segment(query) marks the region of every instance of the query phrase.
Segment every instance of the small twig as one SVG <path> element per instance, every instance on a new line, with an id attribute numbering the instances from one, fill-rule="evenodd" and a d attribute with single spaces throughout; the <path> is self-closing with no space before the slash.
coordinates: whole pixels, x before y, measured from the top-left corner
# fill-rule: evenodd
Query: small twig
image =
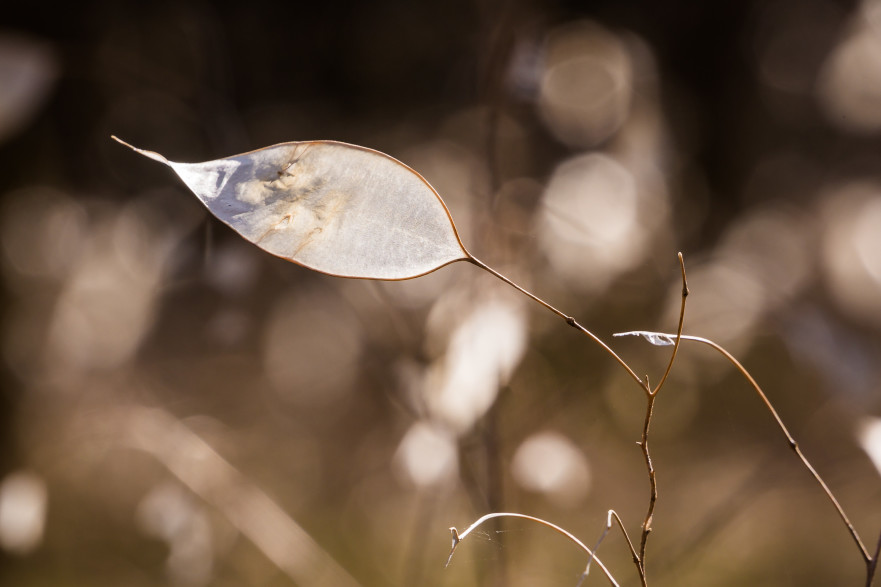
<path id="1" fill-rule="evenodd" d="M 617 513 L 613 510 L 609 510 L 607 516 L 607 522 L 601 535 L 593 549 L 594 553 L 598 552 L 599 547 L 611 529 L 613 519 L 616 521 L 627 543 L 631 553 L 633 561 L 639 569 L 639 557 L 623 523 Z M 582 581 L 588 576 L 591 564 L 595 556 L 591 554 L 581 579 L 576 587 L 580 587 Z M 646 584 L 643 580 L 643 585 Z"/>
<path id="2" fill-rule="evenodd" d="M 870 555 L 860 536 L 829 487 L 804 455 L 797 443 L 764 392 L 752 376 L 738 360 L 725 349 L 711 340 L 701 337 L 689 335 L 679 335 L 681 339 L 701 343 L 714 349 L 728 359 L 750 384 L 773 417 L 790 447 L 805 467 L 812 475 L 836 510 L 838 514 L 854 541 L 867 567 L 867 580 L 871 581 L 877 562 L 877 550 L 875 556 Z M 636 335 L 643 336 L 655 344 L 671 344 L 674 338 L 672 334 L 652 332 L 635 332 L 617 333 L 613 336 Z"/>
<path id="3" fill-rule="evenodd" d="M 639 552 L 639 561 L 638 566 L 641 580 L 644 586 L 646 584 L 645 565 L 646 548 L 648 536 L 652 530 L 653 513 L 658 497 L 656 474 L 654 468 L 649 449 L 648 437 L 653 411 L 654 403 L 657 396 L 655 393 L 647 393 L 647 400 L 646 413 L 641 441 L 637 443 L 642 451 L 646 465 L 650 486 L 650 498 L 645 518 L 642 525 L 642 531 Z"/>
<path id="4" fill-rule="evenodd" d="M 638 444 L 642 450 L 650 485 L 650 496 L 646 514 L 643 523 L 637 562 L 641 582 L 643 586 L 647 586 L 646 569 L 646 551 L 648 537 L 652 530 L 653 514 L 658 498 L 657 479 L 649 448 L 649 434 L 655 401 L 660 390 L 669 376 L 681 342 L 687 298 L 689 293 L 683 256 L 680 251 L 678 258 L 680 263 L 682 280 L 682 287 L 680 311 L 673 351 L 665 371 L 660 381 L 654 389 L 650 386 L 648 376 L 645 377 L 646 412 L 641 440 Z"/>
<path id="5" fill-rule="evenodd" d="M 589 557 L 593 558 L 604 573 L 610 584 L 615 587 L 619 587 L 617 582 L 606 567 L 590 548 L 583 544 L 579 539 L 569 532 L 562 528 L 550 522 L 528 515 L 516 513 L 491 513 L 481 517 L 460 534 L 454 526 L 450 528 L 452 536 L 452 546 L 445 567 L 448 567 L 458 544 L 469 534 L 484 522 L 490 519 L 502 517 L 511 517 L 524 519 L 538 523 L 547 527 L 563 535 L 578 546 L 587 553 Z"/>
<path id="6" fill-rule="evenodd" d="M 677 331 L 677 335 L 672 353 L 666 369 L 661 379 L 651 394 L 657 394 L 666 381 L 671 371 L 681 340 L 681 334 L 683 329 L 685 312 L 686 300 L 689 293 L 683 255 L 680 251 L 677 257 L 680 263 L 682 282 L 681 304 Z"/>
<path id="7" fill-rule="evenodd" d="M 169 161 L 165 157 L 158 153 L 151 151 L 142 149 L 135 147 L 119 138 L 114 135 L 110 135 L 112 139 L 136 152 L 156 161 L 157 161 L 166 165 L 169 165 Z"/>
<path id="8" fill-rule="evenodd" d="M 477 259 L 469 253 L 468 261 L 477 266 L 483 269 L 535 301 L 561 318 L 567 323 L 592 339 L 616 360 L 628 373 L 640 387 L 645 387 L 644 383 L 623 359 L 595 334 L 580 324 L 572 317 L 564 313 L 524 288 L 518 285 L 508 278 Z"/>
<path id="9" fill-rule="evenodd" d="M 683 255 L 678 253 L 682 277 L 682 298 L 676 338 L 672 343 L 674 348 L 664 373 L 655 389 L 651 387 L 648 375 L 641 379 L 626 362 L 595 334 L 580 324 L 572 317 L 564 313 L 469 254 L 468 261 L 490 273 L 535 301 L 561 318 L 567 323 L 592 339 L 617 361 L 646 394 L 647 404 L 646 414 L 641 439 L 638 443 L 642 450 L 648 473 L 650 486 L 650 498 L 647 513 L 642 526 L 642 533 L 638 555 L 628 535 L 628 540 L 642 585 L 646 586 L 645 565 L 645 557 L 647 538 L 652 529 L 653 514 L 658 495 L 656 476 L 649 449 L 648 438 L 654 403 L 658 393 L 667 380 L 676 357 L 681 340 L 685 314 L 686 300 L 689 293 Z M 453 527 L 453 545 L 450 556 L 461 538 Z M 595 557 L 591 553 L 583 579 L 589 569 L 591 561 Z M 557 529 L 580 544 L 575 537 L 561 529 Z M 535 520 L 537 519 L 517 514 L 497 514 L 501 515 L 512 515 Z M 627 535 L 619 518 L 614 514 L 623 532 Z M 494 516 L 491 514 L 480 519 L 476 524 Z"/>

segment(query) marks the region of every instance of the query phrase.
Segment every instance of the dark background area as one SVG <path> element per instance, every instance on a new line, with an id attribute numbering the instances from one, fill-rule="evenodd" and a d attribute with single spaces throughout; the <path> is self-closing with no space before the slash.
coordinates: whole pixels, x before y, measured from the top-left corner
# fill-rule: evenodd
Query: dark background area
<path id="1" fill-rule="evenodd" d="M 878 426 L 881 374 L 881 4 L 819 0 L 760 2 L 409 2 L 281 4 L 256 0 L 241 4 L 84 2 L 67 11 L 19 6 L 0 17 L 0 230 L 3 285 L 0 412 L 0 583 L 12 585 L 575 585 L 586 562 L 576 547 L 544 528 L 514 521 L 487 526 L 463 543 L 446 570 L 450 525 L 461 529 L 489 511 L 514 511 L 547 518 L 593 545 L 613 507 L 635 538 L 647 506 L 648 486 L 638 441 L 644 416 L 643 394 L 609 356 L 547 312 L 470 265 L 458 263 L 411 282 L 375 282 L 328 277 L 266 255 L 212 218 L 170 171 L 109 140 L 111 134 L 180 162 L 207 161 L 286 141 L 331 139 L 386 151 L 421 172 L 445 199 L 468 250 L 586 325 L 656 382 L 670 351 L 614 332 L 675 329 L 681 287 L 676 252 L 683 251 L 691 287 L 685 331 L 714 339 L 734 353 L 760 382 L 871 548 L 881 528 Z M 850 536 L 747 384 L 719 355 L 685 344 L 655 409 L 653 451 L 660 489 L 648 561 L 650 585 L 862 585 L 865 568 Z M 637 584 L 624 541 L 613 531 L 599 553 L 622 584 Z M 595 570 L 585 584 L 604 584 Z"/>

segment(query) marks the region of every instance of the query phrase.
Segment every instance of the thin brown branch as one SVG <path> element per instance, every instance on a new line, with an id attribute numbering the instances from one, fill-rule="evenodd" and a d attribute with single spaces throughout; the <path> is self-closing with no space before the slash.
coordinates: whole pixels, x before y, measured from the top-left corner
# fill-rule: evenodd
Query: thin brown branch
<path id="1" fill-rule="evenodd" d="M 564 313 L 469 254 L 468 260 L 519 291 L 563 319 L 566 323 L 588 336 L 614 358 L 618 363 L 645 392 L 647 401 L 647 407 L 640 445 L 645 461 L 650 483 L 650 497 L 646 515 L 643 523 L 639 552 L 637 553 L 619 518 L 615 516 L 629 543 L 640 577 L 642 585 L 646 585 L 645 566 L 645 557 L 647 540 L 652 528 L 653 515 L 658 496 L 656 476 L 649 449 L 649 433 L 655 398 L 671 372 L 681 341 L 687 297 L 689 293 L 683 255 L 678 253 L 682 277 L 682 297 L 676 338 L 672 343 L 674 347 L 665 371 L 655 389 L 650 386 L 648 374 L 644 379 L 639 377 L 625 361 L 597 336 L 580 324 L 572 317 Z M 453 550 L 458 542 L 458 536 L 453 528 L 454 537 Z M 585 573 L 589 570 L 591 559 L 589 559 Z"/>
<path id="2" fill-rule="evenodd" d="M 762 389 L 752 376 L 740 362 L 724 348 L 711 340 L 701 337 L 689 335 L 680 335 L 682 340 L 687 340 L 700 343 L 709 346 L 727 358 L 750 384 L 774 419 L 790 447 L 821 488 L 838 513 L 856 545 L 867 567 L 867 574 L 871 581 L 871 576 L 874 572 L 873 565 L 877 557 L 870 555 L 860 536 L 831 490 L 816 470 L 804 455 L 797 443 Z M 673 334 L 650 332 L 617 333 L 616 335 L 637 334 L 643 336 L 657 344 L 670 344 L 674 338 Z"/>
<path id="3" fill-rule="evenodd" d="M 621 357 L 611 349 L 608 345 L 592 332 L 580 324 L 572 317 L 564 313 L 524 288 L 515 283 L 505 276 L 469 254 L 468 261 L 493 275 L 535 301 L 561 318 L 568 324 L 589 337 L 599 345 L 620 364 L 640 387 L 646 387 L 644 383 Z"/>
<path id="4" fill-rule="evenodd" d="M 657 397 L 655 393 L 647 393 L 647 402 L 646 413 L 641 441 L 639 442 L 645 461 L 650 484 L 650 497 L 646 515 L 642 525 L 642 531 L 639 552 L 639 568 L 641 579 L 644 585 L 646 582 L 645 571 L 645 563 L 647 539 L 652 530 L 653 515 L 658 496 L 656 475 L 649 449 L 648 439 L 651 421 L 653 414 L 654 401 Z"/>
<path id="5" fill-rule="evenodd" d="M 640 570 L 640 560 L 632 541 L 618 514 L 613 510 L 609 510 L 607 516 L 607 522 L 601 535 L 593 549 L 594 553 L 598 552 L 599 547 L 611 529 L 614 518 L 627 543 L 631 553 L 632 559 L 638 570 Z M 582 579 L 588 575 L 593 558 L 594 557 L 590 557 L 583 574 Z M 640 572 L 641 584 L 646 587 L 644 575 Z"/>
<path id="6" fill-rule="evenodd" d="M 452 544 L 450 553 L 444 567 L 449 566 L 453 555 L 459 543 L 469 534 L 483 523 L 488 520 L 501 517 L 511 517 L 529 520 L 547 527 L 561 534 L 577 545 L 590 557 L 596 562 L 603 572 L 611 585 L 618 587 L 617 582 L 603 563 L 596 557 L 594 552 L 580 541 L 577 537 L 564 529 L 552 523 L 542 519 L 527 515 L 518 513 L 491 513 L 481 517 L 460 534 L 454 526 L 450 528 L 452 536 Z"/>
<path id="7" fill-rule="evenodd" d="M 643 522 L 637 564 L 641 581 L 643 586 L 647 585 L 646 570 L 646 552 L 648 537 L 652 530 L 653 516 L 658 497 L 657 479 L 649 447 L 649 434 L 655 401 L 658 393 L 666 381 L 672 369 L 681 342 L 685 313 L 687 297 L 689 293 L 683 255 L 680 251 L 678 255 L 681 270 L 682 280 L 681 302 L 676 336 L 672 353 L 666 369 L 660 381 L 654 388 L 650 387 L 648 376 L 645 377 L 646 407 L 646 412 L 641 440 L 638 444 L 641 448 L 646 466 L 650 487 L 650 496 L 645 518 Z"/>
<path id="8" fill-rule="evenodd" d="M 687 297 L 689 293 L 683 255 L 680 251 L 677 257 L 680 263 L 682 283 L 681 303 L 677 330 L 677 334 L 672 353 L 666 369 L 661 379 L 651 394 L 657 394 L 666 381 L 671 371 L 680 345 L 682 332 L 684 323 L 685 309 Z"/>
<path id="9" fill-rule="evenodd" d="M 624 526 L 622 521 L 618 515 L 614 510 L 610 510 L 609 513 L 610 521 L 613 516 L 616 521 L 619 527 L 626 540 L 634 562 L 637 563 L 639 562 L 639 557 L 631 540 Z"/>

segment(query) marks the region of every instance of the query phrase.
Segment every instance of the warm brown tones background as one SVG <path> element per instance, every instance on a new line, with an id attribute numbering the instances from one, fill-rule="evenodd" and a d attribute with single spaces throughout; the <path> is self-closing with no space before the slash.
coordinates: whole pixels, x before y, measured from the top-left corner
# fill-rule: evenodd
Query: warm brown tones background
<path id="1" fill-rule="evenodd" d="M 608 339 L 637 370 L 658 378 L 670 349 L 610 337 L 628 329 L 674 329 L 679 289 L 676 251 L 684 251 L 693 290 L 685 331 L 711 337 L 734 351 L 755 375 L 872 547 L 881 527 L 881 481 L 860 444 L 881 406 L 881 140 L 881 3 L 784 0 L 772 2 L 418 2 L 277 3 L 255 0 L 220 9 L 206 2 L 82 3 L 69 15 L 44 7 L 0 17 L 0 183 L 3 298 L 0 427 L 0 583 L 7 585 L 343 585 L 333 560 L 364 585 L 574 585 L 585 561 L 577 549 L 543 528 L 510 521 L 465 541 L 447 570 L 448 526 L 463 528 L 489 510 L 517 511 L 549 518 L 592 544 L 613 507 L 636 536 L 649 491 L 638 447 L 643 410 L 642 394 L 598 347 L 474 267 L 459 263 L 415 282 L 383 283 L 335 279 L 271 258 L 211 218 L 168 170 L 109 141 L 110 133 L 183 162 L 217 158 L 287 140 L 336 139 L 380 149 L 419 169 L 442 193 L 470 250 Z M 648 555 L 651 585 L 862 585 L 863 565 L 849 536 L 744 381 L 716 355 L 685 345 L 652 424 L 660 494 Z M 637 581 L 620 536 L 612 534 L 600 552 L 623 584 Z"/>

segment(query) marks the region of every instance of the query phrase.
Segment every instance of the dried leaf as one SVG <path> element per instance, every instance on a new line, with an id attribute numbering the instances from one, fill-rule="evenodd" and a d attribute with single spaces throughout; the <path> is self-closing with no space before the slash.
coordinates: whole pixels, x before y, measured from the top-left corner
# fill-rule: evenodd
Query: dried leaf
<path id="1" fill-rule="evenodd" d="M 670 346 L 675 344 L 675 337 L 668 334 L 648 331 L 629 331 L 631 332 L 614 333 L 613 337 L 632 336 L 638 336 L 643 338 L 651 344 L 658 346 Z"/>
<path id="2" fill-rule="evenodd" d="M 418 173 L 391 157 L 370 149 L 338 142 L 322 141 L 284 143 L 219 160 L 192 164 L 171 162 L 158 153 L 139 149 L 113 137 L 136 152 L 170 166 L 214 215 L 265 251 L 315 270 L 335 276 L 393 280 L 413 278 L 435 270 L 449 263 L 470 258 L 459 238 L 449 212 L 437 193 Z"/>

